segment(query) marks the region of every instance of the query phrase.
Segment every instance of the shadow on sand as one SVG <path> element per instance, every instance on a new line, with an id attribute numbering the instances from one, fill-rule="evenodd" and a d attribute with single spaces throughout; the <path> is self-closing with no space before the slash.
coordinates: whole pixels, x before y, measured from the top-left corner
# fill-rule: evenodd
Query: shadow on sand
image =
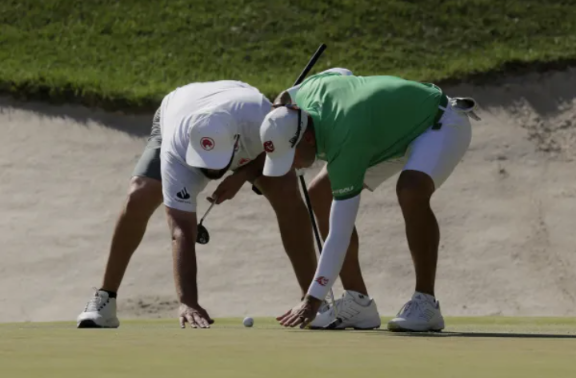
<path id="1" fill-rule="evenodd" d="M 134 137 L 145 137 L 149 136 L 154 112 L 138 114 L 124 114 L 120 112 L 108 112 L 98 109 L 93 109 L 78 105 L 71 105 L 53 104 L 36 101 L 22 101 L 6 96 L 0 96 L 0 113 L 9 114 L 16 111 L 22 111 L 31 113 L 36 116 L 52 119 L 70 120 L 87 127 L 91 123 L 95 123 L 127 134 Z"/>
<path id="2" fill-rule="evenodd" d="M 530 72 L 513 75 L 501 75 L 483 84 L 470 82 L 465 82 L 443 86 L 449 96 L 467 96 L 474 97 L 479 103 L 480 107 L 499 107 L 513 110 L 517 105 L 519 101 L 528 103 L 537 114 L 544 117 L 555 114 L 566 104 L 570 104 L 576 97 L 576 88 L 573 84 L 576 80 L 576 68 L 570 67 L 560 70 L 553 70 L 546 72 Z"/>
<path id="3" fill-rule="evenodd" d="M 514 110 L 518 101 L 526 101 L 540 117 L 554 114 L 566 104 L 571 103 L 576 96 L 576 67 L 562 65 L 561 69 L 542 72 L 521 71 L 517 74 L 503 74 L 497 75 L 491 80 L 481 83 L 477 83 L 473 80 L 450 84 L 450 80 L 441 85 L 449 96 L 472 96 L 479 102 L 479 107 L 502 107 Z M 92 121 L 136 137 L 144 137 L 149 135 L 153 111 L 143 111 L 139 113 L 125 114 L 121 112 L 109 112 L 80 105 L 72 104 L 53 104 L 36 100 L 28 101 L 18 100 L 11 96 L 4 95 L 0 97 L 0 112 L 5 112 L 14 109 L 32 112 L 39 116 L 54 118 L 68 118 L 82 124 Z"/>

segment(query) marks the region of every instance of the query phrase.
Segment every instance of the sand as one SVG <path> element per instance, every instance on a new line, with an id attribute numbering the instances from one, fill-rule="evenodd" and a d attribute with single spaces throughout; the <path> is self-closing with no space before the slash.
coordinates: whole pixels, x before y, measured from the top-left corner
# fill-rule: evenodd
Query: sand
<path id="1" fill-rule="evenodd" d="M 576 215 L 576 69 L 564 71 L 505 78 L 487 85 L 461 85 L 445 88 L 449 95 L 474 96 L 481 104 L 480 122 L 473 122 L 473 140 L 469 152 L 432 201 L 442 232 L 436 292 L 445 316 L 468 315 L 576 316 L 576 236 L 574 230 Z M 74 320 L 101 281 L 114 223 L 125 195 L 130 174 L 144 145 L 152 115 L 134 116 L 106 113 L 77 106 L 61 106 L 21 102 L 5 98 L 0 99 L 0 123 L 5 136 L 0 153 L 0 223 L 0 322 Z M 213 209 L 205 224 L 211 235 L 211 243 L 198 249 L 200 303 L 214 316 L 276 316 L 299 302 L 299 289 L 281 245 L 275 217 L 265 198 L 254 195 L 246 184 L 237 198 Z M 412 294 L 414 282 L 413 270 L 404 235 L 404 226 L 395 196 L 395 177 L 375 192 L 364 194 L 357 224 L 361 240 L 361 262 L 368 287 L 383 316 L 394 315 Z M 138 317 L 175 317 L 176 306 L 168 231 L 162 207 L 150 222 L 147 234 L 132 260 L 119 293 L 119 316 L 123 319 Z M 214 182 L 201 195 L 202 199 L 216 187 Z M 203 213 L 209 204 L 201 199 L 199 212 Z M 317 166 L 306 175 L 307 182 L 317 170 Z M 342 293 L 339 282 L 335 288 L 338 296 Z"/>

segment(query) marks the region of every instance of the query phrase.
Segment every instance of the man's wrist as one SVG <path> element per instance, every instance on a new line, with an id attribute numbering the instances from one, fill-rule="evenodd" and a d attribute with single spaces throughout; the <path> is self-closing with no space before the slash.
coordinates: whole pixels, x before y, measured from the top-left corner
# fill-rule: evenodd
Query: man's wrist
<path id="1" fill-rule="evenodd" d="M 321 285 L 317 282 L 315 280 L 310 286 L 307 293 L 306 294 L 306 298 L 312 298 L 316 299 L 325 298 L 329 290 L 330 289 L 325 286 Z"/>
<path id="2" fill-rule="evenodd" d="M 246 180 L 252 183 L 257 179 L 263 175 L 264 161 L 265 161 L 266 153 L 262 152 L 258 157 L 246 165 L 240 168 L 238 171 L 243 173 Z"/>
<path id="3" fill-rule="evenodd" d="M 304 296 L 304 301 L 310 302 L 312 303 L 317 302 L 315 303 L 320 303 L 324 300 L 315 297 L 309 294 L 306 294 L 305 298 Z"/>
<path id="4" fill-rule="evenodd" d="M 245 181 L 253 182 L 261 176 L 262 176 L 262 170 L 255 169 L 249 170 L 247 169 L 245 172 L 244 177 L 245 175 Z"/>
<path id="5" fill-rule="evenodd" d="M 193 298 L 181 296 L 179 299 L 180 304 L 185 305 L 189 307 L 194 307 L 198 305 L 198 300 L 197 298 Z"/>
<path id="6" fill-rule="evenodd" d="M 250 181 L 252 174 L 250 171 L 250 168 L 247 166 L 243 166 L 245 167 L 241 167 L 234 172 L 233 175 L 239 178 L 245 182 Z"/>

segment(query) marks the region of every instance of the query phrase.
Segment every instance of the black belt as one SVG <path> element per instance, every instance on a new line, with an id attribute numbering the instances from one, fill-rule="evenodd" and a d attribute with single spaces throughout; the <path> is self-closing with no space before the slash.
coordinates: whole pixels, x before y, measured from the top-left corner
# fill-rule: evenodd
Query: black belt
<path id="1" fill-rule="evenodd" d="M 434 121 L 432 127 L 433 130 L 437 130 L 441 128 L 442 124 L 441 125 L 440 120 L 443 115 L 448 104 L 448 97 L 444 94 L 442 94 L 439 105 L 438 110 L 434 119 Z"/>

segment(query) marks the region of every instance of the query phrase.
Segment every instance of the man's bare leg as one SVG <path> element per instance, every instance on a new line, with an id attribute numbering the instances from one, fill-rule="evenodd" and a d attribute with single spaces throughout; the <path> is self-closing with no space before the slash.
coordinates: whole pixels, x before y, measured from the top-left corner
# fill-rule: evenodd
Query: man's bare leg
<path id="1" fill-rule="evenodd" d="M 321 235 L 324 240 L 327 238 L 329 231 L 329 220 L 332 201 L 333 197 L 327 170 L 325 166 L 310 184 L 308 190 L 313 209 L 317 218 L 317 222 Z M 368 295 L 367 289 L 363 279 L 359 261 L 359 238 L 356 228 L 354 228 L 350 243 L 340 275 L 340 279 L 345 290 L 355 291 L 361 294 Z"/>
<path id="2" fill-rule="evenodd" d="M 121 211 L 118 218 L 112 239 L 107 263 L 101 290 L 117 293 L 132 255 L 139 245 L 145 233 L 149 219 L 162 202 L 162 191 L 161 182 L 154 179 L 143 177 L 133 177 L 130 183 L 127 198 Z"/>
<path id="3" fill-rule="evenodd" d="M 256 186 L 260 189 L 263 195 L 268 199 L 276 214 L 283 245 L 292 265 L 304 297 L 313 279 L 317 265 L 313 236 L 308 211 L 299 190 L 296 172 L 292 171 L 283 177 L 271 177 L 261 176 L 255 182 Z"/>
<path id="4" fill-rule="evenodd" d="M 402 172 L 397 183 L 397 195 L 405 222 L 407 240 L 413 261 L 416 275 L 416 291 L 434 296 L 435 282 L 440 234 L 438 223 L 430 206 L 430 200 L 435 188 L 433 180 L 427 175 L 421 172 L 407 170 Z"/>
<path id="5" fill-rule="evenodd" d="M 392 331 L 441 331 L 445 325 L 434 291 L 440 233 L 437 221 L 430 205 L 430 199 L 435 190 L 434 181 L 425 173 L 413 170 L 404 170 L 400 175 L 396 188 L 398 199 L 405 221 L 406 235 L 414 266 L 416 278 L 415 292 L 412 297 L 402 308 L 395 318 L 389 320 L 387 328 Z"/>
<path id="6" fill-rule="evenodd" d="M 126 200 L 117 221 L 112 240 L 102 286 L 88 302 L 84 309 L 77 318 L 77 328 L 117 328 L 120 323 L 116 313 L 116 295 L 132 255 L 140 243 L 146 230 L 147 224 L 151 216 L 162 201 L 161 182 L 154 179 L 135 176 L 131 180 Z"/>

